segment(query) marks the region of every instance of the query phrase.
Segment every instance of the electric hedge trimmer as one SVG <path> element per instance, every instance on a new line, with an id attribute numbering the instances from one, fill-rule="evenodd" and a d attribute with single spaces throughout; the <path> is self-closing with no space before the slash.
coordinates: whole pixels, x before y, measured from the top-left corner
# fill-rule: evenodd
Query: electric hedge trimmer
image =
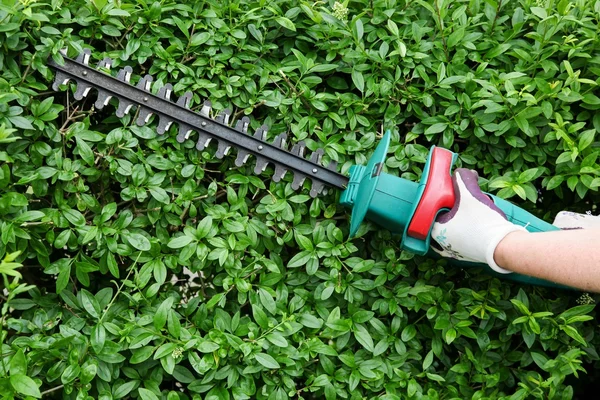
<path id="1" fill-rule="evenodd" d="M 318 149 L 307 158 L 303 141 L 293 145 L 290 151 L 286 150 L 286 134 L 279 134 L 271 144 L 265 140 L 268 127 L 263 125 L 252 134 L 248 133 L 249 117 L 243 117 L 230 127 L 231 112 L 225 109 L 214 119 L 210 117 L 211 105 L 207 100 L 198 113 L 188 108 L 193 93 L 186 92 L 175 102 L 170 99 L 173 92 L 173 86 L 167 83 L 154 94 L 150 91 L 153 78 L 149 75 L 142 77 L 134 87 L 130 82 L 133 70 L 128 66 L 119 70 L 116 78 L 98 69 L 111 69 L 112 60 L 108 57 L 99 62 L 97 69 L 88 66 L 91 51 L 87 49 L 74 60 L 64 57 L 64 66 L 50 60 L 50 65 L 57 70 L 53 87 L 55 91 L 72 80 L 77 84 L 74 98 L 81 101 L 94 87 L 98 93 L 95 108 L 102 109 L 113 98 L 118 100 L 117 116 L 121 118 L 134 107 L 139 107 L 136 123 L 140 126 L 146 125 L 153 114 L 158 116 L 157 133 L 162 136 L 174 122 L 178 125 L 177 141 L 182 143 L 190 138 L 192 131 L 197 133 L 196 149 L 203 151 L 212 139 L 217 142 L 216 158 L 222 159 L 233 148 L 237 149 L 236 166 L 243 166 L 252 154 L 255 159 L 255 173 L 260 174 L 271 163 L 274 167 L 273 181 L 278 182 L 290 171 L 293 175 L 292 188 L 297 191 L 307 179 L 311 181 L 310 195 L 316 198 L 327 186 L 343 190 L 339 202 L 351 211 L 350 237 L 354 236 L 365 218 L 401 236 L 401 248 L 415 254 L 437 256 L 430 248 L 430 233 L 437 215 L 452 208 L 456 199 L 450 174 L 458 155 L 441 147 L 432 146 L 419 183 L 414 182 L 382 172 L 390 141 L 390 131 L 386 132 L 366 166 L 352 165 L 348 176 L 338 173 L 335 161 L 326 167 L 322 165 L 323 149 Z M 511 222 L 524 226 L 531 232 L 551 231 L 559 229 L 505 200 L 489 195 Z M 482 267 L 490 274 L 522 283 L 556 287 L 554 283 L 518 274 L 498 274 L 486 265 L 451 260 L 456 264 L 467 267 Z"/>

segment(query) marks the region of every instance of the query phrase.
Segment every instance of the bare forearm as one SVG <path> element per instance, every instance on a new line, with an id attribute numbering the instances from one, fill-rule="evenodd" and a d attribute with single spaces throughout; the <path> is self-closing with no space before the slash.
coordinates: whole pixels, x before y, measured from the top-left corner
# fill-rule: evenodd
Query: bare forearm
<path id="1" fill-rule="evenodd" d="M 580 229 L 537 233 L 514 232 L 509 234 L 499 243 L 494 253 L 494 259 L 498 265 L 511 271 L 548 280 L 584 290 L 594 292 L 600 292 L 600 229 Z"/>

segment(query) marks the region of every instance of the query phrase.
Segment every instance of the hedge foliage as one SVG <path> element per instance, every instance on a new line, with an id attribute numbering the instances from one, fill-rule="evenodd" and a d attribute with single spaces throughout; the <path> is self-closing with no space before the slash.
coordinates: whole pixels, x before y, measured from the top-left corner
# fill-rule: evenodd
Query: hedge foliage
<path id="1" fill-rule="evenodd" d="M 82 101 L 73 101 L 74 85 L 54 93 L 48 59 L 60 60 L 63 47 L 74 57 L 84 48 L 91 48 L 93 60 L 112 57 L 115 69 L 132 66 L 135 81 L 146 72 L 156 77 L 153 90 L 172 82 L 178 95 L 192 90 L 194 110 L 210 98 L 216 111 L 232 107 L 236 119 L 249 114 L 253 130 L 266 122 L 270 137 L 287 130 L 291 142 L 306 141 L 310 149 L 325 148 L 326 159 L 339 161 L 341 170 L 366 162 L 384 128 L 394 132 L 386 171 L 413 180 L 418 179 L 430 144 L 436 144 L 460 153 L 459 164 L 480 170 L 482 186 L 549 220 L 561 209 L 587 211 L 597 202 L 600 177 L 598 162 L 600 43 L 598 38 L 600 2 L 588 0 L 487 0 L 217 1 L 4 0 L 0 6 L 0 248 L 3 288 L 0 323 L 0 393 L 6 398 L 122 399 L 234 399 L 341 398 L 424 399 L 507 398 L 569 399 L 595 377 L 598 339 L 592 296 L 516 285 L 400 251 L 398 238 L 373 225 L 365 224 L 356 239 L 347 239 L 349 215 L 336 204 L 336 192 L 316 199 L 290 189 L 290 179 L 274 185 L 268 172 L 254 177 L 252 164 L 236 169 L 233 155 L 217 161 L 213 148 L 198 153 L 191 143 L 176 143 L 176 128 L 158 137 L 152 127 L 136 127 L 134 115 L 114 117 L 115 103 L 100 111 L 93 108 L 94 93 Z"/>

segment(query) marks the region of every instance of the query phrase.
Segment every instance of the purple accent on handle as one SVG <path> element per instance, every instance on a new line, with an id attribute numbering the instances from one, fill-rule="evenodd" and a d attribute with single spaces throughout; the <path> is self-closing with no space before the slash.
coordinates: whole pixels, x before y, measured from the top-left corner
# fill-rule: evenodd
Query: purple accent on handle
<path id="1" fill-rule="evenodd" d="M 461 195 L 457 181 L 459 174 L 466 188 L 474 198 L 492 210 L 500 214 L 503 218 L 507 219 L 505 213 L 496 206 L 493 201 L 485 194 L 481 190 L 478 183 L 478 175 L 476 171 L 463 168 L 455 169 L 455 172 L 452 178 L 456 199 L 453 208 L 449 211 L 439 216 L 435 221 L 439 223 L 447 223 L 454 217 L 460 206 Z"/>

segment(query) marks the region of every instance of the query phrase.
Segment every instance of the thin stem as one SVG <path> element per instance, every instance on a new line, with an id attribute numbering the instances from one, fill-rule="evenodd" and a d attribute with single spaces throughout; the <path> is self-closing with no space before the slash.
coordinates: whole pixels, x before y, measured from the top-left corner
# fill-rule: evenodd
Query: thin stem
<path id="1" fill-rule="evenodd" d="M 41 391 L 41 396 L 43 396 L 58 390 L 62 389 L 64 386 L 65 385 L 60 385 L 55 387 L 42 392 Z"/>
<path id="2" fill-rule="evenodd" d="M 297 88 L 295 86 L 289 79 L 282 70 L 279 70 L 280 75 L 282 76 L 284 80 L 297 97 L 301 98 L 300 99 L 306 108 L 310 109 L 311 108 L 304 97 L 302 97 L 302 93 L 298 92 Z"/>
<path id="3" fill-rule="evenodd" d="M 102 315 L 98 323 L 99 324 L 101 324 L 104 318 L 108 313 L 114 302 L 122 290 L 123 287 L 133 271 L 135 266 L 137 263 L 142 253 L 141 250 L 134 263 L 129 270 L 129 271 L 126 277 L 122 282 L 116 293 L 111 300 L 106 310 Z"/>
<path id="4" fill-rule="evenodd" d="M 447 45 L 445 36 L 444 35 L 444 26 L 439 7 L 438 2 L 438 0 L 435 0 L 434 3 L 435 10 L 437 14 L 440 31 L 440 34 L 442 41 L 446 57 L 446 61 L 449 62 L 449 57 Z"/>

